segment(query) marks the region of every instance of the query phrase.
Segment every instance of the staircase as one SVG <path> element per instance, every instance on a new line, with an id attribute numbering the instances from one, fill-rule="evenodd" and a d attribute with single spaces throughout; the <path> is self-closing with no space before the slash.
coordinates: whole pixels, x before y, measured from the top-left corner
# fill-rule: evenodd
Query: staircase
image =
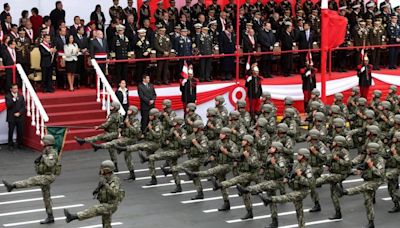
<path id="1" fill-rule="evenodd" d="M 90 127 L 88 128 L 68 128 L 66 139 L 64 146 L 64 151 L 71 151 L 87 149 L 92 147 L 88 144 L 81 146 L 74 141 L 75 136 L 82 138 L 99 134 L 104 132 L 101 130 L 94 130 L 94 126 L 99 125 L 105 121 L 106 117 L 106 111 L 101 110 L 101 103 L 96 102 L 96 89 L 80 89 L 73 92 L 65 91 L 58 91 L 52 94 L 46 93 L 38 93 L 38 96 L 49 117 L 49 122 L 46 123 L 46 126 L 69 126 Z M 29 147 L 40 151 L 42 147 L 40 144 L 39 136 L 36 135 L 34 127 L 26 127 L 27 131 L 25 134 L 26 144 Z M 26 125 L 30 125 L 30 121 L 26 121 Z"/>

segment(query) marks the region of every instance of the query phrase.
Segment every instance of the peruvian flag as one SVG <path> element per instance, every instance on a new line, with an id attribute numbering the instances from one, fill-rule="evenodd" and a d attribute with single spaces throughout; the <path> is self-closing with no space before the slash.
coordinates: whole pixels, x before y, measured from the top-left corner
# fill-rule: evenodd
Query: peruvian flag
<path id="1" fill-rule="evenodd" d="M 339 15 L 337 11 L 330 10 L 327 8 L 328 0 L 322 0 L 321 19 L 322 34 L 321 35 L 321 45 L 322 49 L 327 49 L 336 48 L 344 42 L 346 33 L 347 25 L 347 18 Z"/>
<path id="2" fill-rule="evenodd" d="M 184 79 L 187 79 L 188 77 L 188 69 L 189 71 L 187 63 L 185 60 L 184 63 L 182 70 L 181 75 Z"/>

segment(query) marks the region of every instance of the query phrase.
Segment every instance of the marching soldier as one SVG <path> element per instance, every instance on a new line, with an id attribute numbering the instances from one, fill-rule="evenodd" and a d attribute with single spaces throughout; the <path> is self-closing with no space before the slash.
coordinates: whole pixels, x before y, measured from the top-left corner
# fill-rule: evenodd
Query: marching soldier
<path id="1" fill-rule="evenodd" d="M 111 112 L 107 118 L 106 122 L 100 125 L 95 127 L 95 130 L 103 129 L 105 132 L 101 134 L 99 134 L 95 136 L 83 138 L 75 137 L 76 142 L 80 145 L 82 145 L 86 143 L 91 143 L 100 142 L 98 141 L 106 142 L 111 141 L 118 138 L 118 129 L 121 123 L 121 117 L 119 113 L 120 105 L 120 104 L 116 102 L 112 102 L 110 108 L 110 112 Z M 109 152 L 111 160 L 115 163 L 117 163 L 117 157 L 115 153 L 115 150 L 109 148 Z"/>
<path id="2" fill-rule="evenodd" d="M 293 202 L 296 210 L 296 214 L 299 226 L 299 228 L 304 228 L 305 226 L 303 207 L 303 199 L 307 196 L 310 184 L 310 182 L 313 178 L 312 174 L 312 170 L 308 162 L 310 158 L 310 152 L 307 148 L 302 148 L 298 150 L 297 159 L 289 176 L 288 181 L 289 186 L 293 189 L 293 191 L 284 195 L 278 196 L 268 196 L 259 195 L 263 202 L 266 207 L 271 203 L 280 203 Z"/>
<path id="3" fill-rule="evenodd" d="M 385 176 L 387 180 L 388 184 L 388 190 L 389 194 L 391 197 L 394 204 L 394 206 L 390 211 L 389 209 L 389 213 L 395 213 L 400 212 L 400 208 L 398 191 L 397 189 L 399 182 L 398 180 L 399 176 L 400 161 L 400 157 L 398 154 L 398 152 L 400 148 L 400 133 L 399 131 L 394 134 L 392 141 L 393 142 L 390 151 L 388 158 L 386 158 L 385 171 L 386 171 Z"/>
<path id="4" fill-rule="evenodd" d="M 186 172 L 189 170 L 194 172 L 200 170 L 200 166 L 203 165 L 205 157 L 208 151 L 208 140 L 204 132 L 204 127 L 205 129 L 204 123 L 200 120 L 196 120 L 193 124 L 193 128 L 192 133 L 188 134 L 187 141 L 188 145 L 186 150 L 188 154 L 188 159 L 182 163 L 177 165 L 172 165 L 170 169 L 161 166 L 161 168 L 165 176 L 166 175 L 183 170 Z M 203 188 L 201 184 L 200 178 L 194 176 L 193 182 L 197 189 L 197 193 L 191 200 L 204 199 Z M 180 186 L 180 180 L 176 183 L 177 187 Z"/>
<path id="5" fill-rule="evenodd" d="M 119 20 L 123 21 L 125 17 L 125 13 L 122 7 L 120 6 L 119 5 L 119 0 L 113 0 L 113 6 L 109 8 L 109 14 L 110 16 L 112 21 L 115 21 L 115 19 L 121 19 Z"/>
<path id="6" fill-rule="evenodd" d="M 383 148 L 377 143 L 370 142 L 372 143 L 368 143 L 366 149 L 367 155 L 363 161 L 363 165 L 357 168 L 360 168 L 355 172 L 358 174 L 364 179 L 364 183 L 362 185 L 355 187 L 342 190 L 342 195 L 354 195 L 362 193 L 364 196 L 364 204 L 366 208 L 367 212 L 368 225 L 366 227 L 370 228 L 374 228 L 374 211 L 373 204 L 375 193 L 378 188 L 383 182 L 385 174 L 385 162 L 383 158 L 379 155 L 379 151 Z"/>
<path id="7" fill-rule="evenodd" d="M 122 189 L 120 179 L 115 175 L 113 171 L 115 168 L 113 162 L 109 160 L 101 162 L 100 171 L 100 180 L 98 185 L 93 192 L 93 196 L 99 201 L 99 204 L 93 206 L 83 211 L 75 213 L 71 213 L 66 209 L 64 209 L 64 213 L 66 217 L 66 222 L 69 223 L 74 220 L 78 220 L 80 221 L 92 218 L 98 216 L 102 216 L 102 221 L 103 227 L 107 228 L 111 228 L 111 220 L 112 215 L 117 211 L 119 205 L 122 201 L 125 196 L 125 191 Z"/>
<path id="8" fill-rule="evenodd" d="M 141 163 L 148 162 L 149 171 L 151 177 L 155 179 L 156 174 L 155 165 L 155 161 L 166 160 L 168 164 L 172 167 L 177 165 L 177 161 L 179 157 L 181 157 L 185 148 L 187 138 L 186 131 L 182 127 L 184 121 L 183 117 L 178 116 L 171 120 L 171 124 L 172 128 L 167 129 L 170 130 L 165 135 L 165 139 L 163 143 L 163 151 L 147 156 L 139 152 L 139 155 Z M 180 183 L 180 178 L 178 172 L 172 172 L 173 177 L 176 185 L 176 189 L 172 193 L 182 192 L 182 189 Z"/>
<path id="9" fill-rule="evenodd" d="M 114 38 L 112 44 L 111 51 L 115 52 L 115 59 L 118 60 L 127 60 L 128 58 L 128 52 L 130 52 L 130 45 L 128 37 L 124 35 L 125 30 L 125 26 L 121 25 L 116 26 L 117 34 Z M 120 63 L 116 63 L 116 75 L 115 82 L 113 83 L 118 83 L 122 80 L 127 80 L 126 76 L 128 75 L 128 63 L 126 62 L 118 62 Z"/>
<path id="10" fill-rule="evenodd" d="M 378 46 L 382 45 L 382 39 L 385 33 L 385 32 L 382 27 L 380 21 L 375 21 L 374 24 L 373 28 L 370 29 L 369 36 L 369 44 L 374 46 Z M 373 70 L 380 70 L 380 54 L 381 50 L 382 49 L 374 47 L 376 48 L 372 48 L 372 54 L 371 56 L 372 60 Z"/>
<path id="11" fill-rule="evenodd" d="M 123 123 L 123 126 L 118 129 L 118 138 L 108 142 L 100 144 L 91 143 L 95 151 L 102 149 L 115 150 L 114 147 L 116 145 L 120 145 L 124 146 L 131 145 L 135 143 L 139 140 L 141 133 L 142 135 L 140 122 L 137 118 L 138 111 L 138 107 L 131 105 L 127 111 L 127 115 Z M 132 159 L 130 153 L 125 153 L 125 160 L 128 170 L 133 172 L 134 170 L 132 164 Z M 114 172 L 118 172 L 118 167 L 117 160 L 115 160 L 114 163 L 115 168 Z M 112 153 L 115 154 L 115 152 Z"/>
<path id="12" fill-rule="evenodd" d="M 283 146 L 282 155 L 285 159 L 287 166 L 290 172 L 293 163 L 294 149 L 295 141 L 294 141 L 286 134 L 289 130 L 288 126 L 284 123 L 281 123 L 277 125 L 277 133 L 273 138 L 272 136 L 272 141 L 276 141 L 282 143 Z"/>
<path id="13" fill-rule="evenodd" d="M 237 111 L 231 111 L 229 115 L 229 122 L 227 126 L 232 131 L 230 135 L 232 141 L 238 145 L 240 145 L 241 142 L 243 138 L 246 133 L 246 129 L 245 127 L 240 120 L 240 113 Z"/>
<path id="14" fill-rule="evenodd" d="M 352 115 L 356 114 L 357 104 L 358 100 L 360 97 L 360 89 L 357 87 L 353 87 L 352 90 L 351 94 L 348 99 L 347 102 L 347 107 L 349 112 L 349 116 Z M 351 125 L 349 126 L 353 128 L 353 126 Z"/>
<path id="15" fill-rule="evenodd" d="M 340 135 L 334 137 L 332 145 L 332 152 L 328 155 L 326 163 L 325 163 L 330 173 L 322 176 L 316 179 L 316 185 L 319 186 L 328 183 L 330 184 L 330 189 L 332 202 L 335 209 L 335 214 L 328 218 L 332 220 L 337 219 L 341 219 L 342 217 L 339 198 L 340 196 L 340 187 L 342 183 L 347 177 L 351 169 L 351 162 L 349 152 L 346 148 L 346 138 Z"/>
<path id="16" fill-rule="evenodd" d="M 276 118 L 273 106 L 270 104 L 264 104 L 263 106 L 262 104 L 261 112 L 260 116 L 257 118 L 264 118 L 267 122 L 266 131 L 267 129 L 268 134 L 272 135 L 271 136 L 275 134 L 276 128 Z"/>
<path id="17" fill-rule="evenodd" d="M 198 120 L 202 120 L 200 115 L 199 115 L 195 112 L 197 108 L 196 104 L 192 103 L 188 103 L 186 107 L 186 114 L 184 118 L 185 118 L 185 128 L 188 134 L 192 134 L 193 130 L 193 126 L 195 121 Z"/>
<path id="18" fill-rule="evenodd" d="M 343 96 L 343 94 L 339 92 L 334 94 L 334 105 L 337 105 L 340 109 L 340 114 L 344 119 L 348 119 L 347 118 L 349 114 L 347 106 L 343 103 L 344 94 Z"/>
<path id="19" fill-rule="evenodd" d="M 382 91 L 378 90 L 374 90 L 372 95 L 373 95 L 368 108 L 369 108 L 375 112 L 377 115 L 378 111 L 378 107 L 381 103 L 381 99 L 380 99 L 382 95 Z"/>
<path id="20" fill-rule="evenodd" d="M 171 51 L 172 45 L 172 43 L 168 35 L 166 35 L 166 28 L 164 27 L 160 27 L 157 34 L 154 39 L 154 48 L 156 51 L 156 56 L 159 57 L 169 57 Z M 170 75 L 169 70 L 169 61 L 167 60 L 158 60 L 157 63 L 157 75 L 156 79 L 155 84 L 161 84 L 161 80 L 164 84 L 169 84 Z"/>
<path id="21" fill-rule="evenodd" d="M 45 135 L 42 140 L 44 147 L 42 153 L 39 157 L 34 160 L 35 168 L 37 175 L 29 178 L 25 180 L 10 183 L 4 180 L 2 181 L 8 192 L 10 192 L 15 189 L 27 188 L 35 186 L 39 186 L 41 189 L 44 203 L 47 215 L 46 219 L 40 222 L 40 224 L 50 224 L 54 223 L 54 219 L 52 207 L 52 202 L 50 194 L 50 185 L 56 180 L 56 176 L 60 175 L 61 170 L 61 166 L 58 159 L 58 153 L 54 147 L 55 143 L 54 135 Z"/>
<path id="22" fill-rule="evenodd" d="M 294 101 L 292 97 L 289 96 L 284 98 L 284 109 L 291 108 L 296 112 L 294 113 L 296 113 L 294 117 L 297 123 L 300 124 L 301 120 L 300 116 L 300 112 L 298 111 L 296 107 L 293 106 Z"/>
<path id="23" fill-rule="evenodd" d="M 118 153 L 125 151 L 125 153 L 130 153 L 140 151 L 145 151 L 148 157 L 161 147 L 160 142 L 163 136 L 163 129 L 160 119 L 159 121 L 160 114 L 159 110 L 153 107 L 149 112 L 149 122 L 143 134 L 145 134 L 145 138 L 142 142 L 131 145 L 124 146 L 116 145 L 115 147 Z M 149 185 L 157 185 L 157 180 L 155 176 L 152 176 Z M 135 180 L 135 175 L 134 171 L 130 171 L 130 176 L 125 180 Z"/>
<path id="24" fill-rule="evenodd" d="M 276 108 L 275 104 L 272 102 L 271 97 L 271 93 L 267 91 L 263 91 L 261 97 L 261 105 L 268 104 L 270 104 L 272 106 L 273 110 L 272 112 L 275 114 L 277 109 Z"/>
<path id="25" fill-rule="evenodd" d="M 222 120 L 219 116 L 217 108 L 208 108 L 207 111 L 207 117 L 208 119 L 204 130 L 206 135 L 208 139 L 208 143 L 210 148 L 210 151 L 215 151 L 217 150 L 216 145 L 216 143 L 219 137 L 220 131 L 224 125 L 223 126 Z"/>
<path id="26" fill-rule="evenodd" d="M 267 131 L 268 127 L 268 121 L 262 117 L 258 118 L 253 130 L 255 142 L 255 146 L 259 154 L 260 158 L 262 158 L 265 154 L 269 147 L 271 142 L 271 138 Z"/>
<path id="27" fill-rule="evenodd" d="M 397 94 L 397 86 L 395 85 L 391 85 L 389 88 L 388 93 L 386 99 L 388 101 L 391 103 L 391 109 L 390 109 L 394 114 L 397 110 L 396 109 L 398 104 L 399 98 Z"/>
<path id="28" fill-rule="evenodd" d="M 244 187 L 249 186 L 251 182 L 258 182 L 258 174 L 260 166 L 259 160 L 259 156 L 257 152 L 253 147 L 254 143 L 254 138 L 250 135 L 245 135 L 242 140 L 240 152 L 234 160 L 238 163 L 238 169 L 239 175 L 228 180 L 219 183 L 215 182 L 216 184 L 214 190 L 221 189 L 219 188 L 225 189 L 239 184 Z M 240 218 L 243 220 L 253 218 L 252 204 L 251 202 L 250 195 L 248 192 L 242 194 L 242 196 L 247 213 L 244 217 Z"/>
<path id="29" fill-rule="evenodd" d="M 229 113 L 226 107 L 225 106 L 225 98 L 221 95 L 215 97 L 215 108 L 217 108 L 219 117 L 220 117 L 224 126 L 228 124 L 229 117 Z"/>
<path id="30" fill-rule="evenodd" d="M 376 125 L 370 125 L 366 127 L 366 134 L 364 134 L 368 137 L 366 138 L 364 143 L 359 149 L 358 155 L 354 158 L 353 157 L 352 164 L 354 165 L 358 165 L 362 163 L 368 155 L 367 150 L 368 144 L 371 143 L 375 143 L 379 144 L 380 148 L 379 147 L 379 152 L 381 155 L 384 147 L 384 145 L 380 138 L 380 132 L 381 134 L 380 128 Z"/>
<path id="31" fill-rule="evenodd" d="M 248 129 L 250 128 L 251 124 L 251 117 L 250 113 L 246 111 L 246 101 L 244 100 L 238 100 L 236 104 L 237 104 L 237 110 L 239 111 L 240 115 L 240 120 L 243 125 L 244 123 L 245 128 Z"/>

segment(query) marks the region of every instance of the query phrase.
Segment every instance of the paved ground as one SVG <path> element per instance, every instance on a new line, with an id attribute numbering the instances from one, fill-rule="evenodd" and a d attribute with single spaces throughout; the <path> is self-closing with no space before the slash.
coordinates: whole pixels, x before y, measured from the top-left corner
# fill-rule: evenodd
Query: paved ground
<path id="1" fill-rule="evenodd" d="M 126 191 L 126 197 L 113 218 L 114 227 L 125 227 L 152 228 L 156 227 L 181 228 L 193 227 L 200 228 L 237 228 L 241 227 L 258 228 L 270 223 L 270 209 L 261 205 L 257 197 L 253 198 L 255 220 L 243 221 L 239 219 L 245 212 L 241 198 L 237 197 L 235 189 L 230 189 L 232 210 L 224 213 L 215 211 L 221 204 L 220 193 L 211 191 L 210 183 L 204 182 L 206 200 L 198 202 L 191 202 L 190 197 L 195 193 L 186 191 L 194 190 L 193 184 L 189 182 L 183 185 L 184 192 L 179 195 L 162 195 L 170 192 L 174 187 L 170 177 L 161 177 L 157 179 L 161 185 L 151 188 L 143 188 L 149 179 L 146 167 L 137 163 L 137 155 L 134 155 L 137 169 L 141 169 L 137 174 L 139 180 L 132 182 L 124 182 L 123 186 Z M 89 151 L 66 153 L 63 157 L 63 173 L 52 186 L 53 205 L 55 210 L 56 223 L 45 227 L 100 227 L 101 218 L 67 224 L 64 222 L 63 208 L 68 207 L 74 212 L 97 203 L 92 198 L 91 192 L 97 185 L 98 179 L 97 174 L 100 162 L 108 158 L 108 154 L 104 149 L 96 153 Z M 0 185 L 0 226 L 7 227 L 43 227 L 37 222 L 45 216 L 40 190 L 36 188 L 15 191 L 9 194 Z M 341 221 L 333 222 L 326 220 L 333 212 L 329 191 L 329 186 L 323 186 L 319 191 L 323 210 L 319 213 L 305 213 L 306 222 L 312 227 L 333 227 L 338 228 L 361 227 L 366 223 L 366 215 L 362 195 L 342 198 L 342 212 L 345 218 Z M 13 181 L 29 177 L 34 173 L 33 160 L 37 157 L 36 153 L 27 150 L 10 152 L 3 148 L 0 152 L 0 178 Z M 391 208 L 392 204 L 388 196 L 386 185 L 382 185 L 377 194 L 377 204 L 375 205 L 376 217 L 375 223 L 377 227 L 393 228 L 398 227 L 398 214 L 393 215 L 385 212 Z M 279 221 L 281 227 L 297 227 L 297 223 L 293 205 L 288 203 L 279 206 Z M 345 187 L 355 186 L 361 183 L 359 177 L 354 176 L 349 178 L 350 182 L 344 183 Z M 304 209 L 313 207 L 309 196 L 304 202 Z M 120 170 L 127 170 L 121 156 L 120 156 Z M 118 175 L 122 177 L 128 175 L 124 172 Z"/>

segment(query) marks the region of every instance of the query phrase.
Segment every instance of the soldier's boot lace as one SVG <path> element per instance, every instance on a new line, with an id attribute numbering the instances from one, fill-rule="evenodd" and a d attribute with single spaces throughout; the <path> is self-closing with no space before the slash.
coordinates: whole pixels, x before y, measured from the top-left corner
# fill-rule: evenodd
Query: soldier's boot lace
<path id="1" fill-rule="evenodd" d="M 333 220 L 342 219 L 342 215 L 340 210 L 336 211 L 334 215 L 328 218 L 331 220 Z"/>
<path id="2" fill-rule="evenodd" d="M 64 214 L 66 218 L 66 222 L 69 223 L 74 220 L 78 219 L 78 216 L 76 214 L 72 214 L 66 209 L 64 209 Z"/>
<path id="3" fill-rule="evenodd" d="M 264 196 L 261 192 L 260 194 L 258 194 L 259 197 L 263 202 L 265 206 L 268 206 L 272 201 L 271 197 L 267 195 Z"/>
<path id="4" fill-rule="evenodd" d="M 10 192 L 17 187 L 13 184 L 11 184 L 4 180 L 2 180 L 2 182 L 6 188 L 8 192 Z"/>
<path id="5" fill-rule="evenodd" d="M 75 137 L 76 142 L 80 145 L 82 146 L 82 145 L 86 143 L 87 142 L 83 139 L 78 137 Z"/>
<path id="6" fill-rule="evenodd" d="M 171 191 L 171 193 L 175 193 L 182 192 L 182 188 L 180 184 L 178 184 L 175 189 L 176 190 Z"/>
<path id="7" fill-rule="evenodd" d="M 142 164 L 149 161 L 148 157 L 146 156 L 141 152 L 139 152 L 139 155 L 140 161 Z"/>
<path id="8" fill-rule="evenodd" d="M 239 195 L 241 195 L 249 193 L 249 190 L 242 186 L 243 185 L 238 184 L 236 187 L 239 193 Z"/>
<path id="9" fill-rule="evenodd" d="M 114 162 L 114 166 L 115 166 L 114 172 L 119 172 L 118 165 L 118 163 L 116 162 Z"/>
<path id="10" fill-rule="evenodd" d="M 395 202 L 395 203 L 394 207 L 390 210 L 387 212 L 391 213 L 395 213 L 400 212 L 400 206 L 398 202 Z"/>
<path id="11" fill-rule="evenodd" d="M 55 219 L 54 221 L 54 217 L 53 214 L 48 214 L 48 216 L 45 220 L 41 221 L 40 220 L 40 224 L 50 224 L 54 223 Z"/>
<path id="12" fill-rule="evenodd" d="M 151 176 L 151 180 L 150 181 L 147 185 L 148 186 L 157 185 L 157 180 L 155 176 Z"/>
<path id="13" fill-rule="evenodd" d="M 374 225 L 374 221 L 372 220 L 370 220 L 366 226 L 366 228 L 374 228 L 375 226 Z"/>
<path id="14" fill-rule="evenodd" d="M 278 219 L 276 218 L 272 218 L 272 222 L 269 224 L 270 225 L 265 228 L 278 228 Z"/>
<path id="15" fill-rule="evenodd" d="M 245 216 L 240 219 L 243 220 L 252 219 L 253 217 L 253 213 L 252 209 L 248 210 L 247 211 L 247 212 Z"/>
<path id="16" fill-rule="evenodd" d="M 191 200 L 204 199 L 204 195 L 202 191 L 201 191 L 196 194 L 198 195 L 195 195 L 195 196 L 191 198 Z"/>
<path id="17" fill-rule="evenodd" d="M 130 171 L 130 173 L 129 177 L 124 179 L 125 180 L 135 180 L 136 178 L 134 171 Z"/>
<path id="18" fill-rule="evenodd" d="M 321 207 L 319 201 L 316 201 L 314 207 L 310 209 L 309 213 L 310 211 L 312 213 L 313 212 L 317 212 L 321 211 Z"/>
<path id="19" fill-rule="evenodd" d="M 93 146 L 94 152 L 98 152 L 96 151 L 102 148 L 101 144 L 91 143 L 92 148 Z"/>
<path id="20" fill-rule="evenodd" d="M 161 168 L 162 171 L 165 177 L 166 176 L 169 174 L 173 174 L 172 173 L 170 168 L 162 167 Z"/>
<path id="21" fill-rule="evenodd" d="M 218 209 L 218 211 L 226 211 L 230 210 L 230 202 L 231 201 L 228 200 L 224 201 L 224 202 L 221 208 Z"/>

